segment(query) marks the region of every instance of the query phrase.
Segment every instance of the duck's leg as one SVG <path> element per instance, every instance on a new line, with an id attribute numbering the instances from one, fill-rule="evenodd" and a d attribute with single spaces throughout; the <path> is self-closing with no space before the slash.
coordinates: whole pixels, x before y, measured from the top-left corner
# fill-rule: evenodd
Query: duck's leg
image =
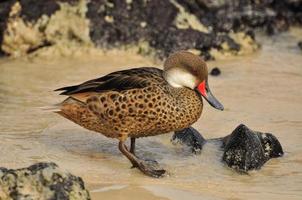
<path id="1" fill-rule="evenodd" d="M 135 155 L 135 138 L 133 138 L 131 137 L 130 149 L 130 153 L 131 153 L 137 157 L 138 159 L 137 155 Z M 133 165 L 131 168 L 135 168 L 137 167 Z"/>
<path id="2" fill-rule="evenodd" d="M 135 138 L 131 138 L 130 152 L 135 155 L 135 141 L 136 139 Z"/>
<path id="3" fill-rule="evenodd" d="M 136 138 L 131 138 L 130 150 L 130 154 L 131 153 L 136 156 L 136 158 L 140 159 L 141 160 L 142 160 L 149 165 L 156 166 L 158 167 L 159 164 L 158 163 L 156 160 L 148 159 L 139 158 L 135 153 L 135 144 Z M 133 165 L 132 168 L 133 168 L 137 167 Z"/>
<path id="4" fill-rule="evenodd" d="M 144 164 L 144 161 L 141 160 L 136 157 L 135 155 L 128 151 L 128 150 L 125 144 L 124 145 L 125 139 L 125 137 L 122 137 L 119 142 L 119 150 L 129 159 L 133 166 L 137 168 L 142 172 L 147 175 L 153 177 L 157 177 L 157 178 L 162 176 L 166 171 L 162 169 L 159 170 L 153 169 L 151 167 Z"/>

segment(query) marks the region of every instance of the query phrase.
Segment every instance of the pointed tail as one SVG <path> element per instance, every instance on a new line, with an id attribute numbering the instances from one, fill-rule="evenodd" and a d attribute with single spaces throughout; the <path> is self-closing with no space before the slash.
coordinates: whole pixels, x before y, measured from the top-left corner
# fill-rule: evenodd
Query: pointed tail
<path id="1" fill-rule="evenodd" d="M 55 104 L 53 105 L 40 107 L 40 109 L 42 109 L 44 111 L 57 112 L 61 111 L 61 103 L 57 103 L 59 104 Z"/>

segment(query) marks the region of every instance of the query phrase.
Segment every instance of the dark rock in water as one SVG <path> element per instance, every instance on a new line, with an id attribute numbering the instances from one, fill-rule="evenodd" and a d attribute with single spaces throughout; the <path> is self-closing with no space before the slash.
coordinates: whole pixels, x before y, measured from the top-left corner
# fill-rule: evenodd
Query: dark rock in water
<path id="1" fill-rule="evenodd" d="M 175 143 L 179 143 L 184 144 L 190 147 L 192 147 L 192 152 L 195 153 L 199 152 L 202 150 L 202 146 L 206 143 L 206 141 L 203 137 L 197 130 L 192 127 L 191 127 L 178 131 L 176 131 L 171 140 Z"/>
<path id="2" fill-rule="evenodd" d="M 79 177 L 77 177 L 58 168 L 58 166 L 54 163 L 38 163 L 26 168 L 18 169 L 14 170 L 12 169 L 0 168 L 0 199 L 42 199 L 49 200 L 54 199 L 67 200 L 71 199 L 86 200 L 90 200 L 89 192 L 85 188 L 83 180 Z"/>
<path id="3" fill-rule="evenodd" d="M 215 143 L 220 142 L 223 152 L 222 161 L 226 163 L 229 167 L 242 172 L 248 172 L 249 170 L 260 169 L 269 159 L 279 157 L 283 155 L 283 151 L 282 147 L 280 143 L 276 137 L 270 133 L 263 133 L 254 131 L 250 129 L 245 125 L 241 124 L 229 135 L 223 138 L 211 139 L 206 141 L 196 130 L 191 127 L 175 133 L 172 138 L 172 140 L 178 139 L 183 143 L 193 148 L 197 148 L 201 150 L 203 145 L 206 142 L 211 142 L 215 141 Z"/>
<path id="4" fill-rule="evenodd" d="M 283 151 L 281 146 L 279 142 L 276 137 L 271 134 L 256 132 L 241 124 L 232 132 L 232 134 L 223 138 L 223 147 L 224 149 L 223 160 L 228 166 L 237 170 L 247 171 L 255 169 L 260 169 L 263 164 L 271 158 L 283 156 Z"/>
<path id="5" fill-rule="evenodd" d="M 221 70 L 217 67 L 216 67 L 212 69 L 210 73 L 210 75 L 215 76 L 219 76 L 221 74 Z"/>
<path id="6" fill-rule="evenodd" d="M 302 51 L 302 41 L 301 41 L 299 43 L 298 41 L 298 46 Z"/>
<path id="7" fill-rule="evenodd" d="M 270 133 L 266 133 L 256 132 L 257 135 L 261 142 L 261 145 L 264 151 L 264 155 L 265 155 L 267 159 L 281 157 L 284 153 L 281 145 L 277 138 L 272 134 Z"/>
<path id="8" fill-rule="evenodd" d="M 262 145 L 257 135 L 245 126 L 240 124 L 232 133 L 232 134 L 228 136 L 223 139 L 223 143 L 224 153 L 222 159 L 228 166 L 234 169 L 238 170 L 247 171 L 253 169 L 257 169 L 261 167 L 267 160 L 263 150 Z"/>

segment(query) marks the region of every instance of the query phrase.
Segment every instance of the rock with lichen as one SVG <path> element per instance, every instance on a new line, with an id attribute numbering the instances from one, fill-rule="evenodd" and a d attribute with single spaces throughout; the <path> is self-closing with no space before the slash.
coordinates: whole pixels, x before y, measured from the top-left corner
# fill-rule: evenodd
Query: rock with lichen
<path id="1" fill-rule="evenodd" d="M 87 16 L 91 23 L 91 30 L 90 35 L 92 40 L 98 47 L 107 48 L 112 48 L 122 46 L 129 48 L 136 47 L 140 53 L 156 55 L 155 56 L 160 58 L 164 58 L 174 51 L 186 49 L 193 51 L 206 59 L 211 59 L 217 56 L 217 52 L 233 54 L 243 53 L 245 48 L 239 42 L 236 37 L 232 37 L 229 33 L 218 33 L 212 30 L 211 27 L 205 26 L 195 13 L 192 13 L 183 6 L 181 2 L 175 0 L 165 1 L 158 0 L 146 1 L 122 1 L 117 0 L 113 1 L 89 1 Z M 242 32 L 241 38 L 251 42 L 249 47 L 255 51 L 259 46 L 249 35 Z M 238 33 L 233 33 L 234 36 Z"/>
<path id="2" fill-rule="evenodd" d="M 81 47 L 89 47 L 93 46 L 89 34 L 89 21 L 86 17 L 87 8 L 85 0 L 73 1 L 68 2 L 62 1 L 54 1 L 50 0 L 44 1 L 20 0 L 22 1 L 15 1 L 11 5 L 5 24 L 0 31 L 2 37 L 1 50 L 6 53 L 14 57 L 17 57 L 36 52 L 37 50 L 41 54 L 47 54 L 72 55 L 77 48 Z"/>
<path id="3" fill-rule="evenodd" d="M 269 34 L 273 34 L 281 31 L 288 30 L 289 27 L 293 25 L 301 25 L 302 21 L 301 9 L 302 9 L 302 0 L 263 0 L 259 1 L 249 0 L 192 0 L 190 1 L 176 0 L 190 12 L 196 15 L 206 26 L 211 27 L 217 32 L 228 32 L 232 31 L 236 32 L 241 31 L 250 31 L 253 36 L 253 28 L 260 28 L 264 30 Z"/>
<path id="4" fill-rule="evenodd" d="M 243 51 L 240 44 L 233 38 L 226 33 L 217 34 L 204 25 L 196 15 L 187 11 L 180 3 L 175 0 L 165 1 L 156 0 L 150 1 L 131 1 L 117 0 L 109 1 L 105 0 L 97 1 L 76 0 L 40 1 L 24 0 L 18 1 L 10 0 L 0 4 L 6 5 L 6 9 L 0 10 L 0 16 L 5 10 L 2 26 L 0 26 L 1 46 L 1 50 L 6 54 L 17 57 L 29 54 L 56 54 L 71 55 L 81 47 L 89 47 L 94 46 L 103 49 L 119 48 L 123 47 L 124 49 L 133 48 L 139 53 L 147 55 L 152 55 L 159 58 L 164 58 L 173 51 L 184 49 L 189 49 L 196 52 L 206 59 L 210 59 L 217 55 L 217 52 L 236 54 Z M 258 49 L 256 42 L 252 39 L 252 49 Z M 243 32 L 243 38 L 249 38 L 251 37 Z"/>
<path id="5" fill-rule="evenodd" d="M 0 168 L 0 199 L 6 200 L 13 199 L 42 199 L 49 200 L 53 199 L 68 200 L 86 200 L 90 199 L 89 192 L 85 188 L 84 183 L 82 179 L 62 170 L 54 163 L 39 163 L 32 165 L 27 168 L 17 169 L 16 170 L 12 169 Z"/>
<path id="6" fill-rule="evenodd" d="M 135 49 L 139 54 L 152 55 L 158 58 L 164 58 L 172 52 L 177 50 L 188 49 L 207 59 L 213 59 L 222 56 L 247 54 L 256 50 L 260 47 L 255 40 L 254 28 L 261 28 L 270 34 L 287 29 L 291 25 L 298 25 L 302 24 L 301 11 L 301 0 L 290 0 L 280 1 L 274 0 L 252 1 L 234 0 L 230 1 L 220 0 L 169 0 L 165 1 L 159 0 L 145 1 L 129 0 L 20 0 L 0 1 L 0 38 L 1 52 L 13 56 L 21 56 L 29 54 L 46 54 L 72 55 L 82 48 L 96 47 L 103 49 L 121 48 L 128 49 Z"/>
<path id="7" fill-rule="evenodd" d="M 263 133 L 251 130 L 245 125 L 241 124 L 229 135 L 225 137 L 216 139 L 205 140 L 196 130 L 191 127 L 177 132 L 176 131 L 172 138 L 172 141 L 180 141 L 181 144 L 184 144 L 190 147 L 195 151 L 192 152 L 201 152 L 203 145 L 207 142 L 212 142 L 219 145 L 218 148 L 221 148 L 223 152 L 222 155 L 222 161 L 229 167 L 238 171 L 243 172 L 247 172 L 251 170 L 260 169 L 269 159 L 274 158 L 281 157 L 283 154 L 283 150 L 281 145 L 277 138 L 273 134 L 269 133 Z"/>

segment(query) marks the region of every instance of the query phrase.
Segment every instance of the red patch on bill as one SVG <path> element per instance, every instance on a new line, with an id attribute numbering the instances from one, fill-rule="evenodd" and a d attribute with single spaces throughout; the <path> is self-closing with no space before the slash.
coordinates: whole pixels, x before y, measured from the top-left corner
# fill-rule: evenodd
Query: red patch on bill
<path id="1" fill-rule="evenodd" d="M 206 90 L 206 81 L 205 80 L 199 84 L 197 88 L 198 88 L 199 92 L 203 95 L 201 96 L 207 97 Z"/>

